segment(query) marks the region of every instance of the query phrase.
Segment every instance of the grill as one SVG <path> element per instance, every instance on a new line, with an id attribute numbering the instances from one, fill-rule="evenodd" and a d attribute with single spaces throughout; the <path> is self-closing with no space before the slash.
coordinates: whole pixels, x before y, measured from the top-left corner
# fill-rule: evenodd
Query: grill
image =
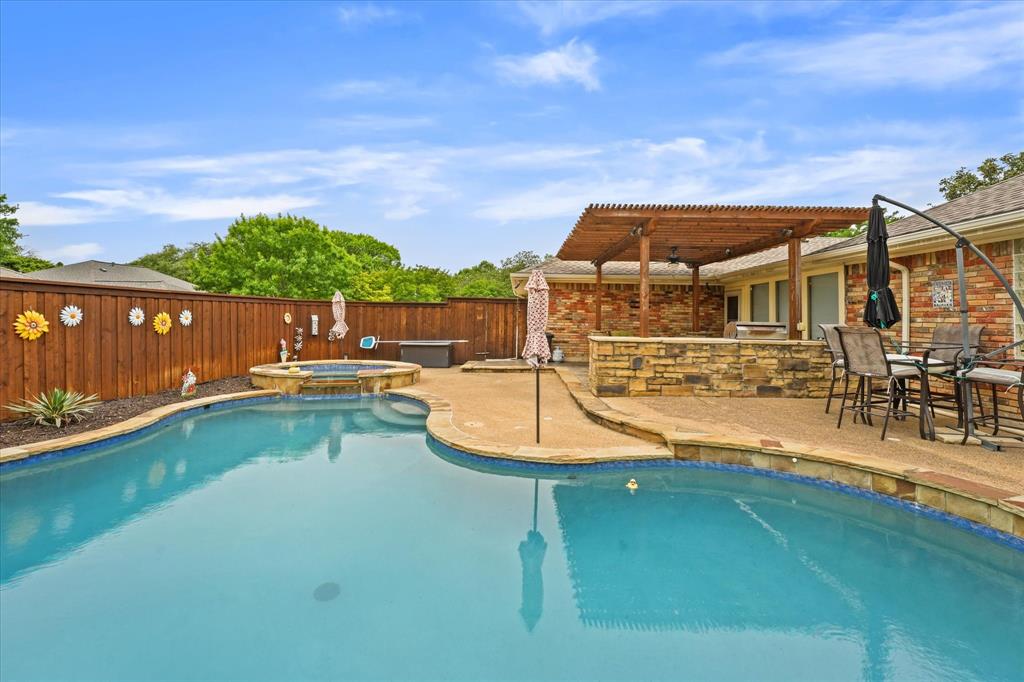
<path id="1" fill-rule="evenodd" d="M 786 323 L 741 321 L 726 323 L 723 335 L 726 338 L 760 340 L 784 340 L 788 338 Z"/>

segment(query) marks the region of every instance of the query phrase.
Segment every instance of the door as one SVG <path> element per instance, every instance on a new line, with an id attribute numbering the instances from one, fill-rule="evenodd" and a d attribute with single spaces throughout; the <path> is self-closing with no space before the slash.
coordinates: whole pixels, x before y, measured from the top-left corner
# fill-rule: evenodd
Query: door
<path id="1" fill-rule="evenodd" d="M 808 277 L 809 339 L 824 339 L 823 335 L 819 327 L 820 324 L 839 324 L 839 288 L 838 273 L 830 273 Z"/>

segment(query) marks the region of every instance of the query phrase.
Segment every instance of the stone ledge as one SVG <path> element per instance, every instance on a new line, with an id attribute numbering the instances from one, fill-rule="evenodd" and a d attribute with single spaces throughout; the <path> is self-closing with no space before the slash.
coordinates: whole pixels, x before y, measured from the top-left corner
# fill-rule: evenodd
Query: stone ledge
<path id="1" fill-rule="evenodd" d="M 44 454 L 89 444 L 115 437 L 132 433 L 180 412 L 218 403 L 250 398 L 281 395 L 277 390 L 255 390 L 187 400 L 157 407 L 112 425 L 63 437 L 0 449 L 0 463 L 16 461 Z"/>
<path id="2" fill-rule="evenodd" d="M 605 462 L 673 459 L 672 451 L 664 445 L 624 446 L 597 448 L 546 448 L 537 446 L 504 444 L 486 440 L 466 433 L 454 425 L 452 407 L 448 400 L 417 388 L 408 387 L 388 390 L 387 393 L 411 398 L 425 404 L 429 409 L 426 424 L 428 432 L 439 441 L 453 448 L 481 456 L 527 462 L 558 464 L 589 464 Z"/>

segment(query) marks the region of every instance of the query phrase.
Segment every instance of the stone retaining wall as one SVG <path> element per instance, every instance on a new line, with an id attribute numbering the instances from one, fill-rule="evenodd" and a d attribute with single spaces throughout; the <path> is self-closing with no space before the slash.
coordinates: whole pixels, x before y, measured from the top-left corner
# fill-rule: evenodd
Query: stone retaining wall
<path id="1" fill-rule="evenodd" d="M 829 385 L 831 360 L 822 341 L 764 341 L 698 338 L 655 338 L 590 336 L 589 381 L 592 391 L 599 396 L 681 396 L 732 397 L 825 397 Z"/>

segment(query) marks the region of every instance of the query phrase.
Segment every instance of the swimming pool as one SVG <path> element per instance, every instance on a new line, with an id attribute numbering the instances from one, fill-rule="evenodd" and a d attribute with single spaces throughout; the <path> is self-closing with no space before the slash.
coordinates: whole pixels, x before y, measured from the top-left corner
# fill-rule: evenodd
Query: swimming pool
<path id="1" fill-rule="evenodd" d="M 2 679 L 639 679 L 1020 679 L 1024 664 L 1024 553 L 938 520 L 811 485 L 734 472 L 668 465 L 620 469 L 509 469 L 479 464 L 428 439 L 418 404 L 373 400 L 268 400 L 189 416 L 132 440 L 66 457 L 0 470 L 0 673 Z M 632 476 L 641 486 L 633 495 L 623 485 Z"/>

